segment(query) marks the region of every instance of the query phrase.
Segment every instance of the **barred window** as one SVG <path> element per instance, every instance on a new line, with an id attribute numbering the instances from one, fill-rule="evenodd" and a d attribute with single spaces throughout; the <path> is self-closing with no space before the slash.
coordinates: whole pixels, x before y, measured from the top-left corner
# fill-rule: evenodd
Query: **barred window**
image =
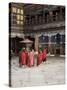
<path id="1" fill-rule="evenodd" d="M 51 35 L 51 42 L 56 42 L 56 39 L 54 34 L 52 37 Z"/>
<path id="2" fill-rule="evenodd" d="M 58 43 L 59 44 L 61 40 L 61 36 L 58 32 L 56 35 L 56 43 Z"/>
<path id="3" fill-rule="evenodd" d="M 12 12 L 15 13 L 16 13 L 17 9 L 18 8 L 12 7 Z"/>
<path id="4" fill-rule="evenodd" d="M 23 10 L 21 10 L 21 14 L 23 14 Z"/>
<path id="5" fill-rule="evenodd" d="M 23 20 L 23 16 L 21 14 L 21 20 Z"/>
<path id="6" fill-rule="evenodd" d="M 17 15 L 17 20 L 20 20 L 20 15 Z"/>
<path id="7" fill-rule="evenodd" d="M 61 42 L 63 42 L 64 44 L 65 40 L 65 35 L 61 35 Z"/>
<path id="8" fill-rule="evenodd" d="M 17 24 L 20 24 L 20 21 L 17 21 Z"/>
<path id="9" fill-rule="evenodd" d="M 39 37 L 39 42 L 42 43 L 48 43 L 49 41 L 49 37 L 47 36 L 43 36 L 43 35 Z"/>
<path id="10" fill-rule="evenodd" d="M 22 13 L 20 12 L 21 10 L 21 9 L 17 9 L 17 13 Z"/>

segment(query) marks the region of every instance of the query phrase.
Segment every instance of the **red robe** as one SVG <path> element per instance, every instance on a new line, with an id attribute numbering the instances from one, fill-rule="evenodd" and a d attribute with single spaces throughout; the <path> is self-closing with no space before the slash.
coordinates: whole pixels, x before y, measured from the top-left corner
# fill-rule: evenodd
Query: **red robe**
<path id="1" fill-rule="evenodd" d="M 40 65 L 42 61 L 42 53 L 39 53 L 37 57 L 37 65 Z"/>
<path id="2" fill-rule="evenodd" d="M 29 62 L 29 64 L 27 65 L 32 66 L 33 66 L 34 62 L 34 54 L 31 50 L 31 53 L 30 51 L 28 56 Z"/>
<path id="3" fill-rule="evenodd" d="M 20 54 L 20 56 L 19 60 L 20 58 L 19 63 L 22 65 L 26 65 L 26 54 L 23 50 Z"/>
<path id="4" fill-rule="evenodd" d="M 46 49 L 43 49 L 42 56 L 42 58 L 45 62 L 46 58 Z"/>
<path id="5" fill-rule="evenodd" d="M 26 55 L 26 66 L 28 63 L 28 53 L 29 52 L 25 51 Z"/>

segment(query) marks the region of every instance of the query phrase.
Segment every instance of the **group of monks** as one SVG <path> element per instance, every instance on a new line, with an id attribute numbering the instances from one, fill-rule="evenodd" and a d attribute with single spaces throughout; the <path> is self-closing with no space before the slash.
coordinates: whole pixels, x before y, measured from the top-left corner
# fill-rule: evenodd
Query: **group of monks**
<path id="1" fill-rule="evenodd" d="M 19 64 L 20 68 L 22 66 L 30 66 L 28 67 L 34 66 L 34 51 L 35 50 L 31 49 L 27 52 L 28 51 L 24 48 L 23 48 L 20 53 L 19 56 Z M 39 50 L 37 56 L 37 66 L 41 64 L 42 62 L 46 61 L 46 49 L 44 48 L 43 50 Z"/>

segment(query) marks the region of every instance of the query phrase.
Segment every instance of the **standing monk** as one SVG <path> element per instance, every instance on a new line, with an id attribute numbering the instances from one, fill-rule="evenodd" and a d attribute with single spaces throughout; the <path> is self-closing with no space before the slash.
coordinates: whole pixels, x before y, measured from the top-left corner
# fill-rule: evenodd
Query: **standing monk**
<path id="1" fill-rule="evenodd" d="M 46 49 L 44 48 L 42 52 L 42 58 L 43 62 L 46 61 Z"/>
<path id="2" fill-rule="evenodd" d="M 28 52 L 29 51 L 25 50 L 26 56 L 26 65 L 28 65 Z"/>
<path id="3" fill-rule="evenodd" d="M 34 53 L 32 49 L 31 49 L 28 55 L 28 63 L 29 67 L 33 66 L 34 64 Z"/>
<path id="4" fill-rule="evenodd" d="M 21 67 L 21 65 L 25 66 L 26 64 L 26 55 L 25 48 L 23 48 L 23 49 L 20 53 L 20 60 L 19 61 Z"/>
<path id="5" fill-rule="evenodd" d="M 37 66 L 41 64 L 42 60 L 42 51 L 40 51 L 38 52 L 37 61 Z"/>

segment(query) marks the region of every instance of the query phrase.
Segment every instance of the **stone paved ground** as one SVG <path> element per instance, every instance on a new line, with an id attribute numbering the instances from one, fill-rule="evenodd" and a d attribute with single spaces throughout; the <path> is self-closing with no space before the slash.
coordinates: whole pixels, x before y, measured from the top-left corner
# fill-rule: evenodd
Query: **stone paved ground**
<path id="1" fill-rule="evenodd" d="M 38 86 L 53 85 L 64 84 L 65 82 L 65 73 L 64 75 L 65 71 L 65 58 L 61 57 L 63 58 L 59 57 L 47 57 L 47 59 L 46 63 L 43 63 L 37 67 L 38 66 L 35 66 L 31 68 L 27 67 L 23 68 L 24 67 L 20 68 L 18 62 L 18 57 L 14 57 L 12 60 L 11 65 L 12 65 L 11 70 L 11 78 L 12 82 L 10 83 L 12 83 L 12 87 L 21 87 L 34 86 Z"/>

